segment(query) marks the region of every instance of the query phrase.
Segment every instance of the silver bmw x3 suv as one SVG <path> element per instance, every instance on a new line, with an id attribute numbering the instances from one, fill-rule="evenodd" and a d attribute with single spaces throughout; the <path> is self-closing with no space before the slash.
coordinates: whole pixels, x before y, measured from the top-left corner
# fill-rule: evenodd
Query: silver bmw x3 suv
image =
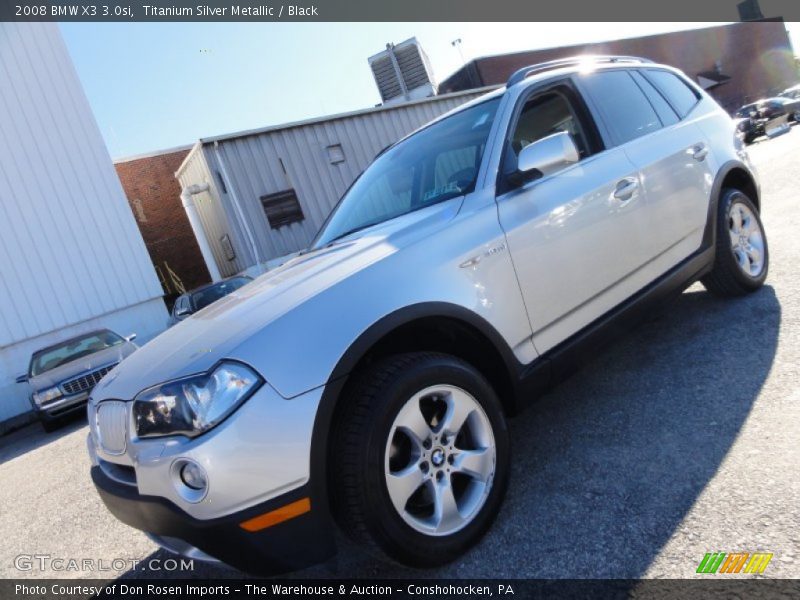
<path id="1" fill-rule="evenodd" d="M 383 151 L 345 194 L 307 251 L 175 326 L 124 361 L 94 389 L 89 405 L 91 474 L 99 494 L 112 514 L 174 551 L 193 557 L 220 560 L 249 572 L 267 574 L 296 569 L 332 556 L 336 525 L 367 548 L 407 565 L 434 566 L 453 560 L 477 542 L 497 514 L 509 479 L 511 446 L 505 420 L 594 354 L 597 347 L 699 279 L 712 294 L 734 297 L 758 290 L 767 276 L 768 254 L 756 177 L 731 119 L 713 99 L 677 70 L 631 57 L 583 57 L 527 67 L 513 74 L 506 85 L 442 117 Z"/>

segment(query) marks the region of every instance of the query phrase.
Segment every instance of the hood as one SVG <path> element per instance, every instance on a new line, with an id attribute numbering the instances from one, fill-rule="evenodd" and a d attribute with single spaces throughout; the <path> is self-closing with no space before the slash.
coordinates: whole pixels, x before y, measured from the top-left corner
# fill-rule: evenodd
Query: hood
<path id="1" fill-rule="evenodd" d="M 128 341 L 80 358 L 30 378 L 29 382 L 34 391 L 40 391 L 52 387 L 57 386 L 63 382 L 85 374 L 105 366 L 119 362 L 133 353 L 138 347 L 134 344 Z"/>
<path id="2" fill-rule="evenodd" d="M 175 325 L 144 346 L 99 383 L 92 395 L 97 400 L 111 398 L 130 400 L 143 389 L 169 380 L 206 371 L 223 358 L 235 358 L 236 347 L 279 317 L 351 275 L 392 254 L 405 245 L 426 235 L 432 226 L 441 226 L 456 214 L 462 198 L 457 198 L 409 214 L 352 235 L 330 245 L 296 257 Z"/>

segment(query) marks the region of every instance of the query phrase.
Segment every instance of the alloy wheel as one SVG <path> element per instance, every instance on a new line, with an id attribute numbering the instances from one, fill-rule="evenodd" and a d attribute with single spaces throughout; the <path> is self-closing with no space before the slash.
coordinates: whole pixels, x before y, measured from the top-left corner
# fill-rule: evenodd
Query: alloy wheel
<path id="1" fill-rule="evenodd" d="M 742 202 L 733 202 L 729 210 L 728 223 L 732 250 L 737 263 L 742 272 L 746 275 L 754 278 L 760 275 L 764 267 L 765 246 L 763 233 L 756 217 L 752 210 Z"/>
<path id="2" fill-rule="evenodd" d="M 487 499 L 493 483 L 496 458 L 496 446 L 491 424 L 482 407 L 472 395 L 463 389 L 449 385 L 435 385 L 418 392 L 405 403 L 392 424 L 385 449 L 385 483 L 393 506 L 405 522 L 415 530 L 428 535 L 443 536 L 452 534 L 466 527 L 477 515 Z"/>

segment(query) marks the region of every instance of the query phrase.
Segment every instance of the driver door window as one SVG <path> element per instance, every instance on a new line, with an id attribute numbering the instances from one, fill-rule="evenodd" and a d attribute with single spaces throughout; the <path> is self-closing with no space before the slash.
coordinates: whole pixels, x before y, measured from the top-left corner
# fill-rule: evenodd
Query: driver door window
<path id="1" fill-rule="evenodd" d="M 589 153 L 588 145 L 578 119 L 571 105 L 563 93 L 556 91 L 551 91 L 535 96 L 526 103 L 521 113 L 512 137 L 512 145 L 517 152 L 529 144 L 559 132 L 565 132 L 569 133 L 578 150 L 581 157 L 586 157 Z"/>
<path id="2" fill-rule="evenodd" d="M 572 93 L 566 88 L 557 87 L 535 95 L 526 101 L 508 140 L 503 170 L 504 175 L 512 175 L 516 170 L 518 157 L 521 150 L 532 143 L 559 132 L 565 132 L 569 134 L 579 153 L 580 158 L 583 159 L 591 155 L 592 151 L 586 130 L 582 125 L 574 106 L 568 97 Z"/>

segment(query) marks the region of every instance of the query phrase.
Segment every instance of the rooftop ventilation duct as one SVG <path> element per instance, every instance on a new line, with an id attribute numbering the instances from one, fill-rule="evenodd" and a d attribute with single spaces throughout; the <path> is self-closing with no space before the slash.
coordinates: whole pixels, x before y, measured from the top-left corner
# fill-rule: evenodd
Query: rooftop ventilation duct
<path id="1" fill-rule="evenodd" d="M 388 43 L 385 50 L 369 58 L 368 60 L 381 96 L 383 104 L 390 104 L 429 97 L 435 95 L 437 90 L 429 60 L 416 38 L 411 38 L 396 45 Z"/>

